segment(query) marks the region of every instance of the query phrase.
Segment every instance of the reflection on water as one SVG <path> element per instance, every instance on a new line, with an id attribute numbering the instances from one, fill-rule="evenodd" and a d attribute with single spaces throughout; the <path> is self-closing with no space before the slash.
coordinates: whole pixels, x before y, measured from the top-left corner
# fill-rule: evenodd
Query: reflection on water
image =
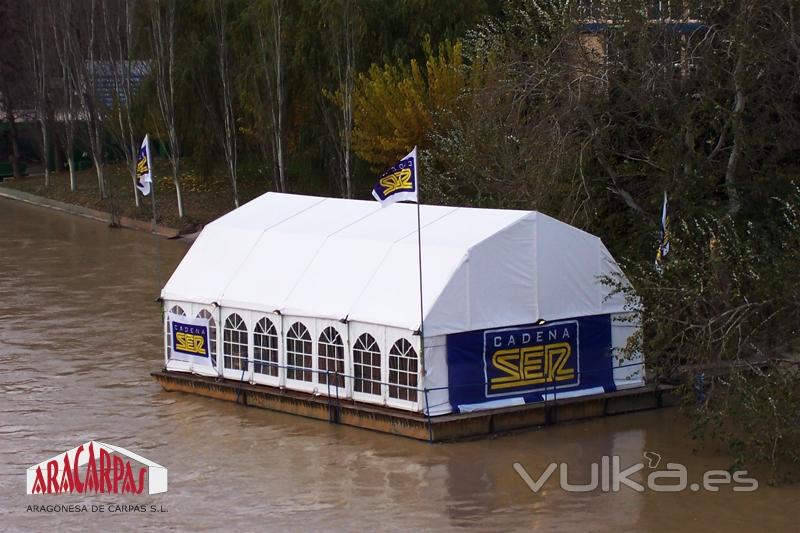
<path id="1" fill-rule="evenodd" d="M 159 287 L 186 251 L 185 243 L 165 240 L 0 199 L 0 385 L 3 393 L 0 408 L 0 522 L 8 529 L 169 527 L 175 529 L 391 529 L 473 527 L 483 530 L 638 530 L 671 531 L 690 528 L 726 531 L 797 530 L 799 488 L 774 489 L 763 485 L 756 493 L 639 493 L 625 489 L 618 493 L 566 493 L 558 488 L 556 474 L 540 493 L 533 495 L 511 467 L 518 461 L 536 478 L 552 461 L 568 463 L 571 482 L 587 481 L 590 465 L 604 455 L 620 455 L 625 465 L 641 461 L 644 450 L 658 451 L 668 461 L 684 463 L 696 479 L 707 469 L 727 467 L 725 457 L 693 453 L 683 422 L 674 410 L 628 415 L 468 442 L 433 445 L 183 394 L 163 392 L 148 375 L 160 366 L 160 308 L 154 302 Z M 26 505 L 45 501 L 25 495 L 25 468 L 90 439 L 98 439 L 131 449 L 169 468 L 169 493 L 155 497 L 100 498 L 102 502 L 160 503 L 168 514 L 26 514 Z M 46 503 L 98 503 L 98 497 L 51 496 Z"/>

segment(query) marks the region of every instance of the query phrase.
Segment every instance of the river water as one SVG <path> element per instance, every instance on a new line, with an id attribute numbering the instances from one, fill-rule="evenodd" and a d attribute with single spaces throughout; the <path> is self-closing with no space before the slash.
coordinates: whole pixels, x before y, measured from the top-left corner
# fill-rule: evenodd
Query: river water
<path id="1" fill-rule="evenodd" d="M 687 435 L 687 424 L 674 409 L 619 416 L 480 440 L 436 445 L 162 390 L 148 374 L 161 367 L 161 312 L 154 300 L 161 285 L 189 247 L 184 242 L 164 240 L 0 198 L 0 514 L 0 528 L 8 530 L 128 530 L 150 528 L 185 530 L 386 530 L 475 528 L 480 530 L 599 531 L 638 530 L 797 531 L 800 523 L 800 487 L 771 488 L 762 480 L 756 492 L 735 492 L 725 485 L 717 492 L 640 492 L 624 487 L 618 492 L 569 493 L 558 487 L 558 470 L 538 493 L 532 493 L 515 471 L 512 463 L 520 462 L 535 480 L 552 461 L 567 463 L 570 482 L 589 482 L 590 465 L 617 454 L 623 467 L 642 461 L 646 450 L 659 453 L 665 462 L 683 463 L 692 480 L 702 480 L 703 471 L 728 468 L 727 457 L 706 451 L 696 452 Z M 133 450 L 169 469 L 169 492 L 154 496 L 25 496 L 26 468 L 94 438 Z M 33 504 L 87 504 L 155 504 L 166 512 L 37 512 L 27 507 Z M 645 469 L 630 478 L 643 482 L 649 470 Z"/>

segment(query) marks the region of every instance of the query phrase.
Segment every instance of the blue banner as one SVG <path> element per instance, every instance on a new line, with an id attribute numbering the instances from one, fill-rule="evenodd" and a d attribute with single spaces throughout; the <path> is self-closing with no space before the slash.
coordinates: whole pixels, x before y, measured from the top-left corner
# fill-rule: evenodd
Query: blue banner
<path id="1" fill-rule="evenodd" d="M 209 358 L 208 325 L 199 325 L 200 319 L 183 319 L 183 321 L 172 319 L 170 321 L 172 337 L 172 355 L 181 354 L 194 357 Z"/>
<path id="2" fill-rule="evenodd" d="M 550 398 L 589 389 L 607 393 L 614 390 L 610 314 L 556 321 L 539 325 L 534 324 L 457 333 L 447 336 L 447 351 L 450 403 L 456 411 L 459 405 L 470 405 L 493 401 L 520 398 L 526 403 L 543 401 L 546 395 Z"/>

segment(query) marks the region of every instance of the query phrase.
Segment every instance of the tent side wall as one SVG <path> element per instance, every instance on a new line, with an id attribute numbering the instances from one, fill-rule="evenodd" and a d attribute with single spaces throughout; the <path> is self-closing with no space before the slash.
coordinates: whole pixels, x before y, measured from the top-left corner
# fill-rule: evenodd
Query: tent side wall
<path id="1" fill-rule="evenodd" d="M 459 332 L 513 324 L 533 322 L 539 318 L 536 290 L 536 272 L 535 255 L 537 213 L 529 213 L 483 240 L 470 247 L 425 317 L 424 329 L 426 336 L 434 337 Z"/>
<path id="2" fill-rule="evenodd" d="M 352 399 L 360 402 L 418 412 L 424 409 L 425 396 L 422 390 L 422 363 L 419 358 L 419 336 L 406 329 L 354 321 L 345 322 L 315 317 L 276 314 L 272 312 L 165 299 L 164 340 L 164 357 L 167 370 L 191 373 L 277 387 L 341 399 Z M 169 314 L 190 318 L 199 317 L 209 319 L 211 365 L 201 365 L 170 356 L 171 337 L 168 326 Z"/>
<path id="3" fill-rule="evenodd" d="M 624 358 L 622 351 L 628 338 L 640 326 L 630 322 L 630 316 L 601 314 L 450 334 L 446 336 L 445 346 L 442 351 L 426 350 L 426 364 L 430 365 L 424 386 L 428 388 L 447 383 L 447 400 L 453 411 L 468 412 L 612 392 L 618 389 L 638 387 L 644 384 L 643 360 L 638 354 L 631 359 Z M 438 377 L 438 372 L 443 366 L 447 371 L 447 380 Z M 446 398 L 437 394 L 436 404 L 441 405 Z M 428 375 L 433 375 L 439 381 L 427 380 Z M 435 414 L 444 414 L 440 406 Z"/>

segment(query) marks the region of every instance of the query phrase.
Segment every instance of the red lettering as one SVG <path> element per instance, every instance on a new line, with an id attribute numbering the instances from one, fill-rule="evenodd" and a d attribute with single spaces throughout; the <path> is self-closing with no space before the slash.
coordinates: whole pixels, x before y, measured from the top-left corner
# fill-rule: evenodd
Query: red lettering
<path id="1" fill-rule="evenodd" d="M 47 465 L 48 476 L 47 493 L 58 493 L 59 489 L 57 477 L 58 471 L 58 462 L 55 460 L 50 460 Z"/>
<path id="2" fill-rule="evenodd" d="M 132 468 L 130 462 L 125 462 L 125 475 L 124 479 L 122 493 L 130 493 L 132 494 L 136 492 L 136 483 L 133 475 Z"/>
<path id="3" fill-rule="evenodd" d="M 123 480 L 124 470 L 124 463 L 120 456 L 115 455 L 113 458 L 114 464 L 114 482 L 113 489 L 114 493 L 117 493 L 119 488 L 119 481 Z M 124 492 L 124 486 L 123 488 L 123 494 Z"/>
<path id="4" fill-rule="evenodd" d="M 87 464 L 87 470 L 84 482 L 84 490 L 87 494 L 90 491 L 97 493 L 98 487 L 98 481 L 97 468 L 93 445 L 91 442 L 89 445 L 89 458 Z"/>
<path id="5" fill-rule="evenodd" d="M 139 482 L 138 486 L 136 490 L 136 494 L 141 494 L 143 490 L 144 484 L 145 476 L 147 469 L 145 468 L 141 468 L 139 472 Z"/>
<path id="6" fill-rule="evenodd" d="M 72 469 L 69 462 L 69 458 L 68 453 L 64 453 L 64 466 L 61 477 L 60 490 L 62 492 L 73 492 L 74 486 L 72 475 Z"/>
<path id="7" fill-rule="evenodd" d="M 110 480 L 111 470 L 111 456 L 107 450 L 101 447 L 100 452 L 100 491 L 101 493 L 105 492 L 110 493 L 112 492 L 112 485 Z M 116 485 L 113 486 L 113 491 L 116 492 Z"/>
<path id="8" fill-rule="evenodd" d="M 36 472 L 36 478 L 32 490 L 32 494 L 43 493 L 46 491 L 46 485 L 42 471 L 39 465 Z"/>
<path id="9" fill-rule="evenodd" d="M 79 458 L 80 454 L 83 450 L 83 445 L 81 445 L 77 448 L 74 460 L 73 469 L 73 484 L 74 482 L 76 492 L 83 493 L 84 487 L 80 480 L 79 473 L 78 469 L 80 464 Z"/>

